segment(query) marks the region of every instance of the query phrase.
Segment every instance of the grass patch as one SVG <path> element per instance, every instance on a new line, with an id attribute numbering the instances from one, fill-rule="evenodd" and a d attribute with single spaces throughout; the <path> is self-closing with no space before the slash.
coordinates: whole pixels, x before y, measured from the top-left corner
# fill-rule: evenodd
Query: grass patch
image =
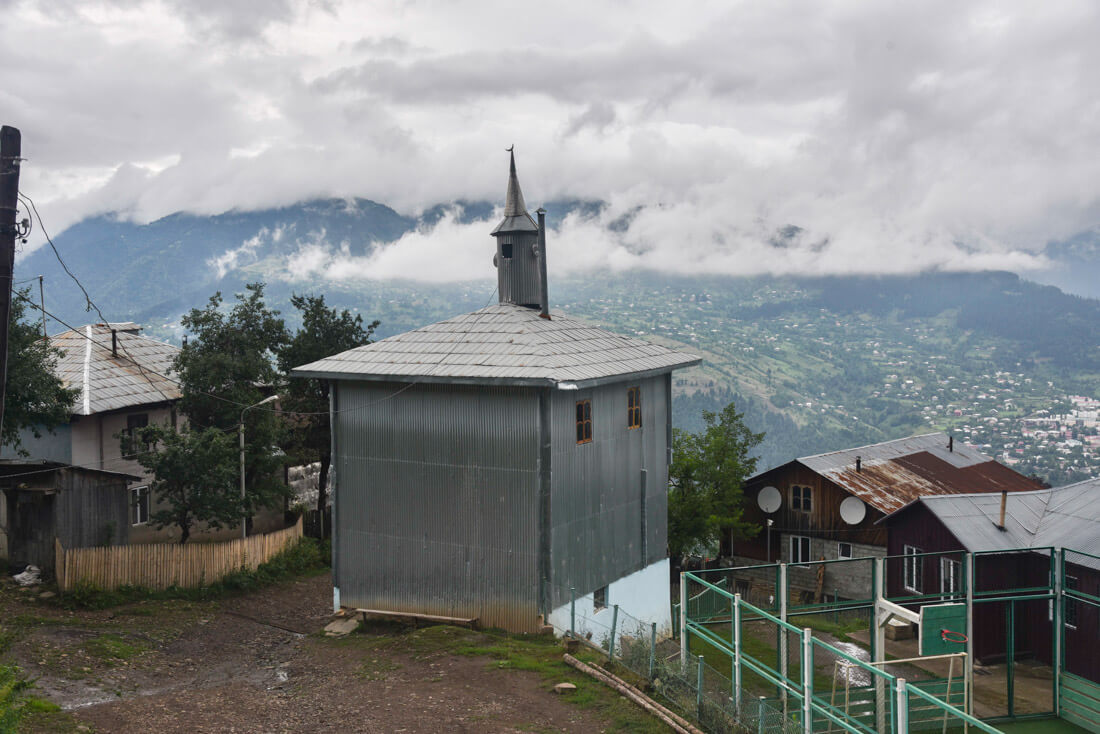
<path id="1" fill-rule="evenodd" d="M 315 539 L 303 537 L 254 570 L 241 569 L 230 573 L 214 584 L 196 588 L 171 587 L 163 590 L 154 590 L 142 587 L 125 586 L 113 591 L 104 590 L 90 584 L 80 583 L 57 602 L 65 609 L 102 610 L 142 601 L 170 600 L 209 601 L 245 592 L 249 592 L 295 578 L 313 576 L 327 571 L 327 557 L 322 554 L 321 543 Z M 126 613 L 141 614 L 146 612 L 132 610 Z"/>
<path id="2" fill-rule="evenodd" d="M 800 615 L 793 615 L 789 617 L 790 623 L 800 627 L 808 627 L 817 632 L 821 632 L 832 636 L 842 641 L 851 642 L 849 635 L 856 632 L 869 630 L 869 621 L 856 617 L 839 615 L 835 620 L 831 613 L 823 612 L 814 614 Z"/>
<path id="3" fill-rule="evenodd" d="M 108 633 L 100 635 L 85 642 L 82 646 L 83 651 L 91 658 L 103 664 L 110 666 L 133 659 L 150 648 L 147 644 L 115 634 Z"/>

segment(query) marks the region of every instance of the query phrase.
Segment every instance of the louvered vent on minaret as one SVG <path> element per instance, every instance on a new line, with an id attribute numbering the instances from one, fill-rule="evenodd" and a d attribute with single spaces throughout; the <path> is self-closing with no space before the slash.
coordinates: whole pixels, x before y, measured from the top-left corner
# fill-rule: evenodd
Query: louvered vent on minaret
<path id="1" fill-rule="evenodd" d="M 499 302 L 508 303 L 540 309 L 540 273 L 537 253 L 538 227 L 527 211 L 517 176 L 513 151 L 510 157 L 510 169 L 503 220 L 491 233 L 497 243 L 497 250 L 494 261 L 498 271 L 498 284 Z"/>

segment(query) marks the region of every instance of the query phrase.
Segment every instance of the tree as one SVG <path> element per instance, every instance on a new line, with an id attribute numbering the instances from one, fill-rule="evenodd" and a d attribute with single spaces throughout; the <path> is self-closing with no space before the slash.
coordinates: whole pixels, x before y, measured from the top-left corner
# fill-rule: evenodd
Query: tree
<path id="1" fill-rule="evenodd" d="M 326 306 L 323 296 L 291 296 L 291 303 L 302 315 L 302 326 L 278 351 L 278 363 L 284 374 L 296 367 L 369 343 L 379 321 L 364 326 L 362 316 Z M 292 417 L 286 448 L 287 453 L 302 463 L 320 462 L 317 508 L 322 518 L 327 504 L 327 487 L 331 458 L 331 434 L 329 416 L 329 385 L 327 381 L 315 379 L 291 379 L 282 392 L 284 409 L 300 414 Z"/>
<path id="2" fill-rule="evenodd" d="M 743 520 L 743 481 L 755 472 L 757 459 L 750 454 L 763 439 L 764 434 L 750 431 L 732 402 L 718 413 L 703 411 L 704 429 L 696 434 L 674 430 L 668 501 L 668 540 L 670 557 L 682 557 L 698 546 L 709 546 L 720 540 L 723 546 L 734 541 L 753 537 L 760 528 Z"/>
<path id="3" fill-rule="evenodd" d="M 266 398 L 280 383 L 274 357 L 289 338 L 283 320 L 264 303 L 264 284 L 253 283 L 246 286 L 246 293 L 237 295 L 237 303 L 228 310 L 223 309 L 221 293 L 213 295 L 204 309 L 192 309 L 181 321 L 192 337 L 182 348 L 174 362 L 175 375 L 180 382 L 182 397 L 177 405 L 196 432 L 210 427 L 226 432 L 235 431 L 242 418 L 242 411 Z M 247 492 L 243 514 L 251 516 L 258 507 L 273 507 L 286 496 L 286 488 L 279 477 L 282 461 L 277 451 L 282 439 L 283 422 L 274 411 L 262 407 L 244 412 L 246 444 L 245 472 Z"/>
<path id="4" fill-rule="evenodd" d="M 25 456 L 27 452 L 21 448 L 20 431 L 30 430 L 35 438 L 40 438 L 43 430 L 51 431 L 56 427 L 69 422 L 73 405 L 79 394 L 79 388 L 67 389 L 55 373 L 57 359 L 62 355 L 61 351 L 52 347 L 42 338 L 39 323 L 24 320 L 28 291 L 24 290 L 16 293 L 11 303 L 11 322 L 9 328 L 7 384 L 3 427 L 0 433 L 0 442 Z"/>
<path id="5" fill-rule="evenodd" d="M 200 521 L 215 529 L 236 525 L 245 509 L 239 497 L 237 460 L 238 452 L 233 436 L 217 428 L 200 428 L 184 426 L 178 431 L 167 425 L 153 425 L 137 429 L 132 437 L 123 436 L 124 453 L 136 453 L 137 461 L 155 477 L 151 484 L 151 490 L 160 509 L 150 515 L 149 521 L 158 529 L 174 525 L 181 530 L 180 544 L 186 543 L 195 524 Z M 139 443 L 155 448 L 149 451 L 133 451 L 134 445 Z"/>

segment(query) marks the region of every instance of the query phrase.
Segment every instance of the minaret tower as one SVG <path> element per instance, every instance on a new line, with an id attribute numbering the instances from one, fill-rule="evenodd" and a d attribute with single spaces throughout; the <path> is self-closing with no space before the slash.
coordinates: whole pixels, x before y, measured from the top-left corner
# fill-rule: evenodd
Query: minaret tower
<path id="1" fill-rule="evenodd" d="M 500 303 L 509 303 L 541 310 L 546 315 L 544 251 L 545 247 L 544 236 L 539 226 L 528 213 L 516 173 L 513 146 L 510 150 L 510 169 L 503 220 L 491 233 L 497 243 L 494 263 L 498 271 L 498 290 Z M 539 209 L 540 222 L 544 213 Z"/>

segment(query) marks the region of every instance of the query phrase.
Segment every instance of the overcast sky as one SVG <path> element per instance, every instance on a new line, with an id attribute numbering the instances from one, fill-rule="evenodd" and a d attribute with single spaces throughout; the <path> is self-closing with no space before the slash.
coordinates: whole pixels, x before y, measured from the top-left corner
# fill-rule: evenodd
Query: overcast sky
<path id="1" fill-rule="evenodd" d="M 688 272 L 907 272 L 926 268 L 1023 270 L 1042 264 L 1041 248 L 1047 241 L 1100 226 L 1100 3 L 1089 0 L 842 2 L 806 1 L 466 3 L 263 0 L 171 0 L 153 3 L 0 0 L 1 122 L 22 128 L 25 158 L 21 188 L 38 201 L 55 231 L 90 214 L 111 210 L 144 222 L 178 210 L 206 213 L 288 204 L 313 196 L 364 196 L 408 213 L 452 199 L 503 199 L 507 146 L 513 144 L 529 207 L 560 197 L 596 198 L 610 204 L 600 218 L 561 221 L 553 269 L 640 266 Z M 484 272 L 485 222 L 469 227 L 448 216 L 436 231 L 415 233 L 369 262 L 340 262 L 339 243 L 304 241 L 295 266 L 320 272 L 339 265 L 345 274 L 382 275 L 429 246 L 440 253 L 438 280 Z M 780 249 L 770 243 L 780 229 L 793 223 L 803 231 Z M 611 231 L 605 225 L 626 215 L 630 226 Z"/>

